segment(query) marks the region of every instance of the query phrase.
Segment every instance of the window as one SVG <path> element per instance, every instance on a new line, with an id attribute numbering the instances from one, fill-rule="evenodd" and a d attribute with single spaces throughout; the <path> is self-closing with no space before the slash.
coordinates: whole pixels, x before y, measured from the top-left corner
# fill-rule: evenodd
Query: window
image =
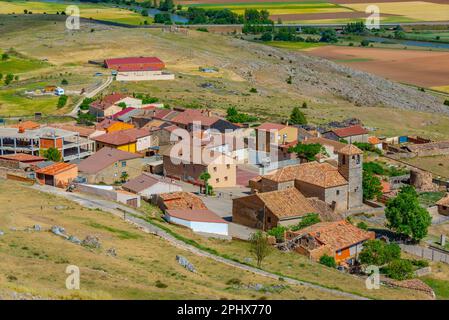
<path id="1" fill-rule="evenodd" d="M 357 155 L 356 162 L 356 164 L 360 164 L 360 155 Z"/>
<path id="2" fill-rule="evenodd" d="M 354 154 L 352 157 L 353 161 L 355 158 Z"/>
<path id="3" fill-rule="evenodd" d="M 342 155 L 342 164 L 345 165 L 346 159 L 344 155 Z"/>
<path id="4" fill-rule="evenodd" d="M 224 178 L 225 181 L 228 181 L 228 177 L 226 175 Z"/>
<path id="5" fill-rule="evenodd" d="M 213 168 L 214 172 L 217 172 L 217 167 L 215 167 Z"/>
<path id="6" fill-rule="evenodd" d="M 270 223 L 271 223 L 271 217 L 267 217 L 267 222 Z"/>
<path id="7" fill-rule="evenodd" d="M 122 161 L 121 165 L 122 167 L 126 167 L 126 161 Z"/>
<path id="8" fill-rule="evenodd" d="M 230 169 L 230 164 L 228 164 L 226 165 L 227 169 Z"/>
<path id="9" fill-rule="evenodd" d="M 218 183 L 220 181 L 219 178 L 216 178 L 216 182 Z"/>
<path id="10" fill-rule="evenodd" d="M 336 195 L 339 195 L 340 194 L 340 190 L 336 190 Z"/>
<path id="11" fill-rule="evenodd" d="M 339 250 L 337 251 L 337 255 L 341 256 L 340 255 L 343 253 L 341 252 L 343 251 Z"/>
<path id="12" fill-rule="evenodd" d="M 118 167 L 118 162 L 116 162 L 115 165 L 115 167 Z"/>

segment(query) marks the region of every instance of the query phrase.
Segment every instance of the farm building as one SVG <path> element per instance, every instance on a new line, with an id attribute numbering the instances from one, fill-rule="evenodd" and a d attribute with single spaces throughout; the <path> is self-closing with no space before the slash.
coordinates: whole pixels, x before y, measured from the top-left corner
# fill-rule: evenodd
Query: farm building
<path id="1" fill-rule="evenodd" d="M 342 139 L 346 140 L 349 143 L 359 142 L 364 143 L 368 143 L 368 131 L 360 125 L 353 126 L 342 128 L 334 129 L 323 133 L 324 137 L 329 139 L 338 141 Z"/>
<path id="2" fill-rule="evenodd" d="M 375 233 L 371 231 L 367 231 L 360 229 L 344 220 L 333 222 L 321 222 L 297 231 L 286 231 L 286 241 L 295 239 L 295 251 L 308 257 L 313 260 L 317 261 L 325 254 L 329 256 L 334 257 L 336 262 L 341 265 L 343 264 L 351 265 L 355 257 L 360 253 L 363 248 L 364 241 L 375 239 Z"/>
<path id="3" fill-rule="evenodd" d="M 192 231 L 213 236 L 214 235 L 229 236 L 228 223 L 213 212 L 207 209 L 172 209 L 165 211 L 164 219 L 168 222 L 184 226 L 191 229 Z"/>
<path id="4" fill-rule="evenodd" d="M 141 174 L 142 170 L 142 162 L 141 155 L 134 153 L 127 152 L 112 148 L 105 147 L 100 150 L 88 158 L 80 162 L 79 165 L 80 176 L 85 178 L 88 183 L 101 183 L 112 184 L 117 181 L 119 181 L 124 173 L 131 179 Z"/>
<path id="5" fill-rule="evenodd" d="M 58 162 L 35 171 L 36 175 L 36 178 L 40 184 L 63 188 L 67 187 L 78 175 L 78 169 L 77 165 L 60 162 Z"/>
<path id="6" fill-rule="evenodd" d="M 142 108 L 142 102 L 140 99 L 136 99 L 123 94 L 114 92 L 114 93 L 108 95 L 91 103 L 89 106 L 89 113 L 94 116 L 98 118 L 102 118 L 109 117 L 123 110 L 122 104 L 127 108 L 131 107 L 134 108 Z"/>
<path id="7" fill-rule="evenodd" d="M 157 80 L 173 80 L 175 75 L 164 72 L 165 63 L 156 57 L 126 57 L 124 58 L 120 58 L 106 59 L 104 62 L 104 66 L 109 69 L 115 70 L 116 74 L 116 81 L 134 81 Z"/>
<path id="8" fill-rule="evenodd" d="M 171 179 L 156 175 L 143 172 L 140 176 L 130 180 L 122 186 L 123 189 L 140 195 L 144 197 L 149 198 L 154 194 L 167 193 L 173 192 L 182 191 L 182 187 L 177 184 Z"/>
<path id="9" fill-rule="evenodd" d="M 174 209 L 207 209 L 206 205 L 203 202 L 199 197 L 191 193 L 182 191 L 180 192 L 175 192 L 158 194 L 153 197 L 153 203 L 157 205 L 162 211 Z"/>

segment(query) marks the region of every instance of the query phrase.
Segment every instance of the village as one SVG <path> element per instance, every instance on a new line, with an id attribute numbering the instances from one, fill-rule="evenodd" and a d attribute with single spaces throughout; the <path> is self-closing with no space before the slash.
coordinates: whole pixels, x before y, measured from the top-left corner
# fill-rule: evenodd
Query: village
<path id="1" fill-rule="evenodd" d="M 254 241 L 261 237 L 277 250 L 294 252 L 331 268 L 365 277 L 364 266 L 373 264 L 386 268 L 382 280 L 384 284 L 425 292 L 432 296 L 433 290 L 418 278 L 430 273 L 429 260 L 449 264 L 449 252 L 445 233 L 428 236 L 428 227 L 449 222 L 449 182 L 422 167 L 408 164 L 404 159 L 425 155 L 445 155 L 449 153 L 449 143 L 415 136 L 379 136 L 356 118 L 321 126 L 297 124 L 298 109 L 282 123 L 233 122 L 229 110 L 228 115 L 209 109 L 193 109 L 164 105 L 163 101 L 154 102 L 144 96 L 120 92 L 100 93 L 77 108 L 78 121 L 45 124 L 29 119 L 0 127 L 0 178 L 60 189 L 58 192 L 74 193 L 109 200 L 131 208 L 156 207 L 161 213 L 161 221 L 184 227 L 203 237 L 235 241 Z M 107 58 L 102 64 L 116 81 L 169 81 L 175 79 L 175 75 L 166 71 L 164 62 L 156 57 Z M 418 207 L 408 208 L 415 215 L 419 215 L 421 229 L 400 216 L 402 208 L 394 200 L 420 203 Z M 62 95 L 64 89 L 56 86 L 42 91 Z M 375 258 L 382 251 L 392 251 L 379 263 Z M 401 250 L 414 257 L 410 260 L 398 259 Z M 259 267 L 264 259 L 257 257 Z"/>

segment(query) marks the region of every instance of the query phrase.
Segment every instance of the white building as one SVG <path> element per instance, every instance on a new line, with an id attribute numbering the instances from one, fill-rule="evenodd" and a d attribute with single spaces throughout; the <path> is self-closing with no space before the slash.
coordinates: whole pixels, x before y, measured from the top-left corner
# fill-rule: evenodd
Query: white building
<path id="1" fill-rule="evenodd" d="M 168 222 L 184 226 L 189 228 L 193 231 L 198 233 L 207 234 L 213 236 L 215 235 L 229 237 L 229 232 L 228 223 L 213 212 L 207 209 L 172 209 L 170 210 L 166 210 L 164 218 Z"/>
<path id="2" fill-rule="evenodd" d="M 171 179 L 156 175 L 148 173 L 144 173 L 139 176 L 129 181 L 122 186 L 123 189 L 128 191 L 139 195 L 146 198 L 150 198 L 152 195 L 164 193 L 168 193 L 182 191 L 182 187 L 175 182 Z"/>

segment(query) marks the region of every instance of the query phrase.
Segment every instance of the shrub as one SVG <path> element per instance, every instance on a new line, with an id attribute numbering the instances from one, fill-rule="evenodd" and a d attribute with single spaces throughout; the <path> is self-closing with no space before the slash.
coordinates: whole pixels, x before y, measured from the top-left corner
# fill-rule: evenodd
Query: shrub
<path id="1" fill-rule="evenodd" d="M 61 95 L 58 100 L 57 104 L 57 108 L 59 109 L 65 106 L 67 102 L 68 98 L 69 97 L 65 95 Z"/>
<path id="2" fill-rule="evenodd" d="M 404 280 L 409 279 L 413 277 L 413 266 L 411 261 L 404 259 L 397 259 L 392 261 L 388 264 L 388 265 L 384 270 L 385 274 L 389 277 L 396 280 Z"/>
<path id="3" fill-rule="evenodd" d="M 68 80 L 64 79 L 62 79 L 61 84 L 62 85 L 68 85 Z"/>
<path id="4" fill-rule="evenodd" d="M 447 99 L 444 101 L 444 105 L 449 106 L 449 99 Z"/>
<path id="5" fill-rule="evenodd" d="M 252 88 L 248 91 L 251 93 L 257 93 L 258 92 L 256 88 Z"/>
<path id="6" fill-rule="evenodd" d="M 237 278 L 232 278 L 225 283 L 228 285 L 233 285 L 237 286 L 241 285 L 241 280 Z"/>
<path id="7" fill-rule="evenodd" d="M 429 266 L 429 262 L 426 260 L 418 260 L 415 259 L 411 260 L 411 263 L 415 266 L 419 268 L 424 268 Z"/>
<path id="8" fill-rule="evenodd" d="M 336 263 L 334 257 L 329 256 L 325 254 L 326 255 L 321 256 L 319 262 L 321 264 L 331 268 L 335 268 L 336 267 Z"/>
<path id="9" fill-rule="evenodd" d="M 158 288 L 166 288 L 169 286 L 159 280 L 158 279 L 155 283 L 155 286 Z"/>
<path id="10" fill-rule="evenodd" d="M 321 222 L 321 221 L 318 214 L 314 213 L 308 213 L 310 214 L 305 215 L 298 224 L 291 227 L 292 232 L 293 231 L 296 231 L 304 228 L 317 223 Z"/>
<path id="11" fill-rule="evenodd" d="M 359 222 L 357 225 L 357 227 L 363 230 L 367 230 L 368 229 L 368 225 L 364 222 L 362 221 L 363 222 Z"/>
<path id="12" fill-rule="evenodd" d="M 401 252 L 400 247 L 396 244 L 387 244 L 380 240 L 369 240 L 364 243 L 363 248 L 359 255 L 360 262 L 364 264 L 371 265 L 375 265 L 380 266 L 400 258 L 400 254 Z"/>
<path id="13" fill-rule="evenodd" d="M 275 237 L 277 241 L 281 242 L 284 241 L 284 232 L 288 229 L 284 226 L 278 225 L 280 226 L 275 227 L 271 229 L 267 232 L 270 236 L 274 236 Z"/>

